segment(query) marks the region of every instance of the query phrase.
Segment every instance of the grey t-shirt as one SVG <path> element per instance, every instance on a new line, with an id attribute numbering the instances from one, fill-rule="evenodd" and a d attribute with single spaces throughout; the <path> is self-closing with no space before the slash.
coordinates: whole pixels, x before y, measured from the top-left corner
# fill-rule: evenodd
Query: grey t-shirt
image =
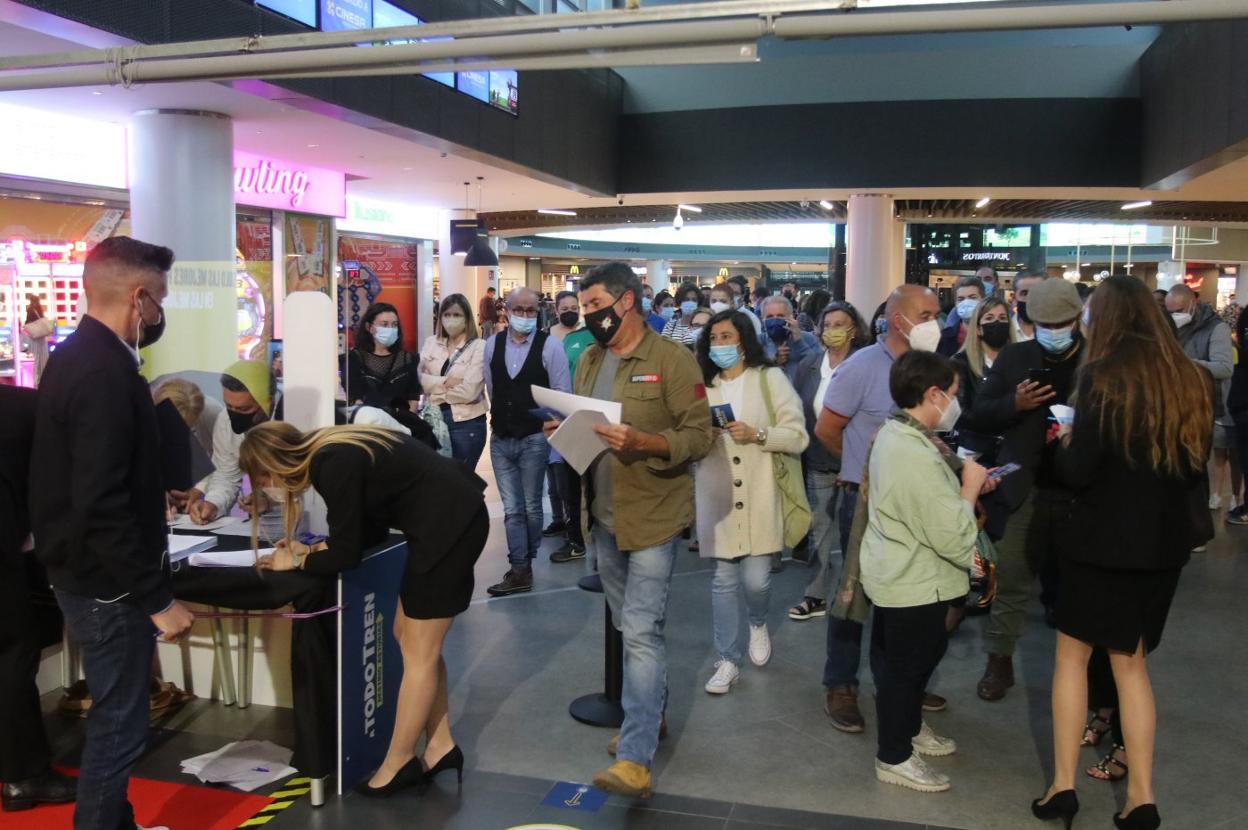
<path id="1" fill-rule="evenodd" d="M 592 517 L 609 530 L 614 530 L 613 503 L 613 486 L 608 456 L 605 452 L 594 462 L 590 471 L 593 477 L 594 496 L 591 508 Z M 609 401 L 614 399 L 614 383 L 621 360 L 619 356 L 607 351 L 601 364 L 592 389 L 592 398 Z"/>

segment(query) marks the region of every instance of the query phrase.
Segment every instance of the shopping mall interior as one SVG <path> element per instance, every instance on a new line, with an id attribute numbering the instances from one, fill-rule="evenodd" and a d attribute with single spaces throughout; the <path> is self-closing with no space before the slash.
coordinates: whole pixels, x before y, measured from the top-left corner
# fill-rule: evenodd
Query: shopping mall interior
<path id="1" fill-rule="evenodd" d="M 439 299 L 460 292 L 472 303 L 525 286 L 553 298 L 602 262 L 624 261 L 655 291 L 743 278 L 769 295 L 791 283 L 799 300 L 820 288 L 870 314 L 901 283 L 930 286 L 949 310 L 958 278 L 989 268 L 1008 299 L 1016 276 L 1037 271 L 1091 288 L 1111 275 L 1137 276 L 1153 290 L 1184 284 L 1229 320 L 1248 291 L 1248 0 L 395 0 L 0 0 L 0 384 L 35 386 L 36 352 L 24 328 L 35 297 L 53 324 L 52 351 L 78 328 L 84 259 L 101 240 L 125 234 L 174 249 L 165 340 L 145 354 L 144 375 L 215 374 L 237 359 L 265 359 L 292 384 L 337 385 L 336 357 L 372 303 L 395 305 L 409 352 L 433 335 Z M 468 760 L 460 789 L 448 775 L 425 793 L 372 801 L 351 792 L 378 742 L 351 743 L 360 713 L 339 701 L 340 767 L 327 781 L 292 774 L 249 793 L 199 782 L 180 762 L 243 739 L 292 745 L 291 621 L 277 617 L 202 619 L 186 642 L 158 646 L 159 673 L 195 699 L 153 714 L 150 743 L 131 784 L 138 824 L 223 830 L 233 827 L 740 830 L 1012 830 L 1032 825 L 1029 805 L 1051 774 L 1050 690 L 1055 639 L 1035 601 L 1014 660 L 1018 685 L 1000 702 L 978 699 L 984 618 L 971 618 L 955 633 L 931 686 L 949 705 L 928 719 L 962 748 L 939 767 L 955 781 L 951 793 L 925 795 L 879 784 L 872 773 L 874 701 L 864 692 L 865 735 L 834 731 L 824 715 L 825 622 L 788 619 L 812 571 L 791 557 L 772 579 L 769 619 L 775 658 L 720 698 L 702 692 L 716 658 L 711 642 L 711 565 L 681 545 L 668 608 L 668 729 L 654 762 L 654 796 L 603 800 L 584 783 L 605 763 L 612 730 L 574 720 L 568 707 L 584 695 L 612 695 L 612 647 L 600 594 L 580 589 L 587 565 L 548 561 L 562 539 L 546 538 L 534 564 L 532 592 L 496 599 L 485 592 L 508 568 L 503 506 L 486 453 L 479 465 L 492 524 L 470 608 L 453 625 L 445 648 L 455 735 Z M 1150 661 L 1159 713 L 1156 789 L 1169 828 L 1220 830 L 1248 827 L 1239 774 L 1248 751 L 1248 725 L 1228 702 L 1248 693 L 1248 660 L 1237 599 L 1248 587 L 1245 530 L 1215 519 L 1216 537 L 1184 570 L 1163 646 Z M 86 721 L 64 714 L 61 697 L 82 671 L 57 630 L 44 650 L 38 678 L 58 767 L 77 767 Z M 1127 789 L 1080 776 L 1081 827 L 1108 826 Z M 70 807 L 0 814 L 0 829 L 70 827 Z"/>

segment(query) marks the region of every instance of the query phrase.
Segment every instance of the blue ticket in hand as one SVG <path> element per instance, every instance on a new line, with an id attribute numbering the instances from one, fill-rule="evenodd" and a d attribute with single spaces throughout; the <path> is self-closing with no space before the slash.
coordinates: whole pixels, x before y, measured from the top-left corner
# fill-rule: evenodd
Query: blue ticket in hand
<path id="1" fill-rule="evenodd" d="M 564 414 L 548 407 L 536 407 L 529 410 L 529 414 L 543 422 L 554 420 L 565 420 Z"/>
<path id="2" fill-rule="evenodd" d="M 711 406 L 710 409 L 713 425 L 722 429 L 727 427 L 728 424 L 736 420 L 734 414 L 733 410 L 730 404 L 728 403 Z"/>

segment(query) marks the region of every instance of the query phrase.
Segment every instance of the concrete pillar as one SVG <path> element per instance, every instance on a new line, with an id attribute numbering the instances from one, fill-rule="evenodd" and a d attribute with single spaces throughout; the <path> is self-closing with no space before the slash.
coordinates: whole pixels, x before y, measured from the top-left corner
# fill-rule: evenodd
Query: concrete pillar
<path id="1" fill-rule="evenodd" d="M 468 210 L 447 210 L 440 215 L 441 226 L 439 240 L 439 300 L 443 299 L 451 294 L 458 293 L 463 294 L 474 309 L 478 298 L 477 291 L 475 269 L 464 267 L 464 254 L 452 254 L 450 234 L 451 220 L 476 219 L 476 212 Z"/>
<path id="2" fill-rule="evenodd" d="M 659 259 L 647 261 L 647 277 L 646 281 L 654 290 L 656 294 L 660 291 L 669 289 L 670 279 L 669 273 L 670 269 L 670 261 Z"/>
<path id="3" fill-rule="evenodd" d="M 170 247 L 178 259 L 169 277 L 169 293 L 164 303 L 168 329 L 158 344 L 146 350 L 144 372 L 150 378 L 180 370 L 219 372 L 238 359 L 237 294 L 234 259 L 236 222 L 233 198 L 233 163 L 232 120 L 224 114 L 191 110 L 160 109 L 136 112 L 130 124 L 130 196 L 132 236 L 143 241 Z"/>
<path id="4" fill-rule="evenodd" d="M 895 219 L 894 201 L 891 196 L 870 194 L 849 196 L 846 229 L 846 297 L 867 319 L 893 289 L 904 282 L 904 225 Z"/>
<path id="5" fill-rule="evenodd" d="M 417 246 L 417 303 L 417 344 L 423 344 L 426 338 L 434 334 L 434 330 L 437 308 L 434 303 L 432 285 L 434 269 L 433 264 L 433 244 L 429 241 L 422 241 Z"/>

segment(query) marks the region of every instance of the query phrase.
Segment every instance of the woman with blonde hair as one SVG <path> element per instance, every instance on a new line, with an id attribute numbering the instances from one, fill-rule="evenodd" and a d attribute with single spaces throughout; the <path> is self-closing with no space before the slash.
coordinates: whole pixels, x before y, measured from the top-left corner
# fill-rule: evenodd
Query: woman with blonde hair
<path id="1" fill-rule="evenodd" d="M 386 757 L 370 781 L 357 788 L 364 796 L 387 797 L 409 786 L 421 790 L 441 771 L 454 768 L 462 779 L 463 755 L 450 734 L 446 667 L 441 648 L 454 617 L 467 609 L 473 588 L 473 569 L 488 536 L 489 518 L 482 494 L 486 484 L 465 466 L 404 435 L 373 426 L 338 426 L 304 433 L 286 422 L 268 421 L 249 430 L 239 451 L 240 469 L 271 494 L 284 496 L 285 537 L 257 565 L 262 569 L 330 574 L 358 565 L 366 548 L 384 541 L 390 527 L 399 529 L 407 539 L 408 558 L 399 592 L 400 605 L 393 617 L 404 669 L 398 697 L 395 725 Z M 301 495 L 313 487 L 327 505 L 328 539 L 310 547 L 292 539 Z M 421 734 L 427 738 L 423 756 L 416 751 Z"/>
<path id="2" fill-rule="evenodd" d="M 463 294 L 451 294 L 441 301 L 435 334 L 430 335 L 421 347 L 419 367 L 421 387 L 429 397 L 429 403 L 439 408 L 449 433 L 452 457 L 475 470 L 486 443 L 486 413 L 488 409 L 485 392 L 484 340 L 479 336 L 468 299 Z"/>
<path id="3" fill-rule="evenodd" d="M 1122 830 L 1154 830 L 1161 825 L 1151 784 L 1156 712 L 1145 656 L 1158 646 L 1179 577 L 1193 547 L 1205 542 L 1210 531 L 1197 522 L 1203 512 L 1203 478 L 1212 438 L 1212 408 L 1209 381 L 1184 353 L 1147 288 L 1137 278 L 1118 276 L 1103 281 L 1084 312 L 1088 336 L 1085 363 L 1077 377 L 1074 424 L 1055 429 L 1060 441 L 1055 460 L 1055 475 L 1075 494 L 1060 563 L 1062 589 L 1055 612 L 1058 631 L 1052 698 L 1055 761 L 1053 783 L 1032 808 L 1038 819 L 1060 818 L 1068 829 L 1079 805 L 1073 786 L 1088 699 L 1087 667 L 1094 647 L 1108 650 L 1130 770 L 1125 806 L 1113 821 Z"/>

